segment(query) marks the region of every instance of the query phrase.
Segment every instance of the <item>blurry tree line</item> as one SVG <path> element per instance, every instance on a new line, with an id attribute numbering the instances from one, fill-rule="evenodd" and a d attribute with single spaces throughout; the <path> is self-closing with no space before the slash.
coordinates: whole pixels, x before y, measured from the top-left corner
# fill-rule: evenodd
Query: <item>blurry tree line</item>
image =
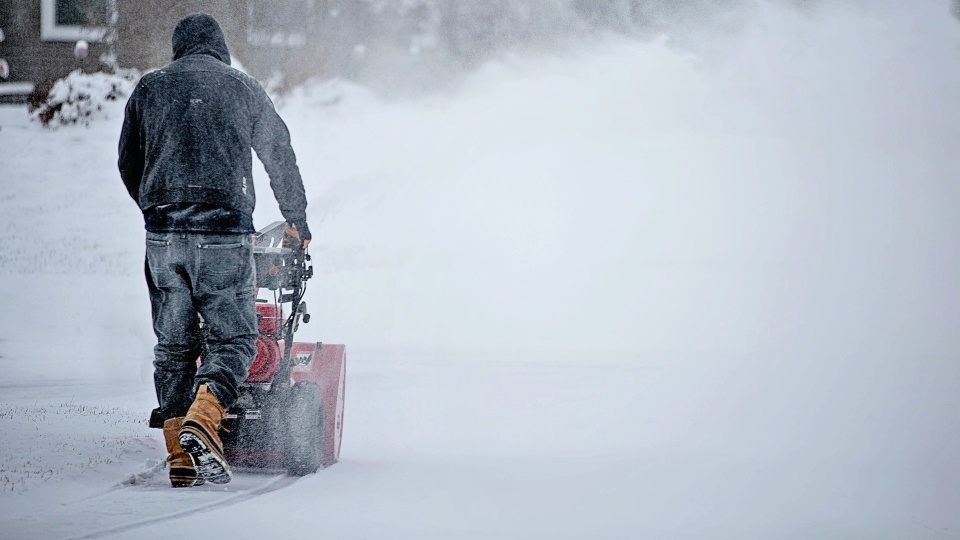
<path id="1" fill-rule="evenodd" d="M 616 32 L 640 37 L 659 34 L 691 21 L 708 21 L 714 25 L 736 25 L 743 11 L 757 0 L 250 0 L 247 16 L 249 21 L 247 61 L 249 69 L 260 78 L 270 78 L 269 70 L 280 74 L 288 87 L 312 76 L 338 76 L 385 89 L 414 90 L 436 86 L 507 50 L 554 50 L 597 32 Z M 783 2 L 809 3 L 809 0 L 779 0 Z"/>
<path id="2" fill-rule="evenodd" d="M 805 6 L 822 0 L 160 0 L 152 2 L 113 0 L 118 7 L 120 64 L 156 68 L 169 60 L 169 35 L 178 18 L 195 11 L 206 11 L 217 17 L 226 32 L 232 52 L 252 74 L 262 80 L 272 80 L 277 92 L 313 77 L 339 77 L 366 84 L 383 91 L 406 92 L 435 89 L 489 59 L 513 50 L 555 51 L 599 32 L 613 32 L 640 38 L 663 34 L 678 36 L 682 28 L 692 23 L 736 31 L 759 1 Z"/>

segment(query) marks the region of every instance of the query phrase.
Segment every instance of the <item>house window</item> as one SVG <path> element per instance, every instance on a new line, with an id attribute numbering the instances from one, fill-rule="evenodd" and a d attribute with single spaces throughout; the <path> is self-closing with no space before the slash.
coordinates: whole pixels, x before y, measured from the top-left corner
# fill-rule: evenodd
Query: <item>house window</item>
<path id="1" fill-rule="evenodd" d="M 103 41 L 106 34 L 108 25 L 114 11 L 116 0 L 41 0 L 41 38 L 46 41 L 75 41 L 81 39 L 94 42 Z"/>

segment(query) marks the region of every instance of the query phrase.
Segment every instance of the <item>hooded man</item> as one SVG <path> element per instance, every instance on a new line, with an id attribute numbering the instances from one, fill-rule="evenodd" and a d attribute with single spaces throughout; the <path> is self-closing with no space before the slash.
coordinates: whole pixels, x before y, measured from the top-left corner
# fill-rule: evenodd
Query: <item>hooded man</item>
<path id="1" fill-rule="evenodd" d="M 255 273 L 252 254 L 253 212 L 255 204 L 251 148 L 263 163 L 287 227 L 289 239 L 305 248 L 311 238 L 305 216 L 306 198 L 289 133 L 264 90 L 256 80 L 231 67 L 224 35 L 217 21 L 206 13 L 195 13 L 180 20 L 172 34 L 173 62 L 142 77 L 128 101 L 119 142 L 119 170 L 127 191 L 143 212 L 146 232 L 146 276 L 152 308 L 153 326 L 157 338 L 154 381 L 159 405 L 151 414 L 150 427 L 162 427 L 169 455 L 170 481 L 175 488 L 196 485 L 208 481 L 222 485 L 232 479 L 217 432 L 256 354 Z M 198 313 L 208 331 L 205 341 L 200 331 Z M 206 354 L 199 370 L 195 364 L 205 346 Z"/>

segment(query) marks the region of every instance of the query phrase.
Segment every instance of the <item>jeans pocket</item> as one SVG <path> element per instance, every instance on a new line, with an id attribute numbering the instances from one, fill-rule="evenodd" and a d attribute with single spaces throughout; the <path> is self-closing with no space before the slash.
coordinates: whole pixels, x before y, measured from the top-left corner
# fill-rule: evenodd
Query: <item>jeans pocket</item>
<path id="1" fill-rule="evenodd" d="M 220 250 L 233 249 L 237 248 L 242 247 L 243 243 L 241 242 L 234 242 L 230 243 L 219 243 L 199 244 L 198 247 L 199 249 L 208 250 Z"/>
<path id="2" fill-rule="evenodd" d="M 162 289 L 182 287 L 171 267 L 176 263 L 170 240 L 153 238 L 148 237 L 146 240 L 146 259 L 151 278 L 155 286 Z"/>
<path id="3" fill-rule="evenodd" d="M 198 287 L 203 290 L 210 291 L 220 291 L 226 289 L 235 288 L 243 282 L 250 271 L 249 259 L 251 248 L 241 241 L 214 242 L 197 244 L 198 254 Z"/>

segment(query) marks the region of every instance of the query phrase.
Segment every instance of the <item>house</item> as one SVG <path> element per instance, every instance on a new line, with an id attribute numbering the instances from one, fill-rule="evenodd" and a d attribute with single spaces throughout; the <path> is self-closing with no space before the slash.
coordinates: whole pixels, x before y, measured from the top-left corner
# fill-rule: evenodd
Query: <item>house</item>
<path id="1" fill-rule="evenodd" d="M 189 13 L 204 11 L 216 17 L 222 26 L 232 53 L 252 75 L 264 79 L 277 70 L 301 71 L 301 78 L 324 71 L 324 56 L 317 51 L 322 47 L 317 39 L 310 39 L 330 27 L 331 0 L 0 0 L 0 102 L 23 102 L 31 96 L 41 100 L 56 80 L 77 69 L 96 71 L 105 63 L 144 70 L 162 66 L 171 60 L 171 34 L 178 20 Z M 77 42 L 83 39 L 88 45 L 87 55 L 78 54 Z"/>
<path id="2" fill-rule="evenodd" d="M 107 51 L 105 40 L 107 29 L 107 21 L 105 12 L 93 9 L 83 10 L 80 4 L 88 4 L 86 0 L 67 1 L 59 0 L 0 0 L 0 30 L 3 38 L 0 42 L 0 63 L 3 67 L 0 79 L 0 101 L 21 100 L 37 88 L 78 68 Z M 90 53 L 84 61 L 76 57 L 74 51 L 77 41 L 83 39 L 90 43 Z M 108 5 L 104 0 L 102 6 Z"/>

